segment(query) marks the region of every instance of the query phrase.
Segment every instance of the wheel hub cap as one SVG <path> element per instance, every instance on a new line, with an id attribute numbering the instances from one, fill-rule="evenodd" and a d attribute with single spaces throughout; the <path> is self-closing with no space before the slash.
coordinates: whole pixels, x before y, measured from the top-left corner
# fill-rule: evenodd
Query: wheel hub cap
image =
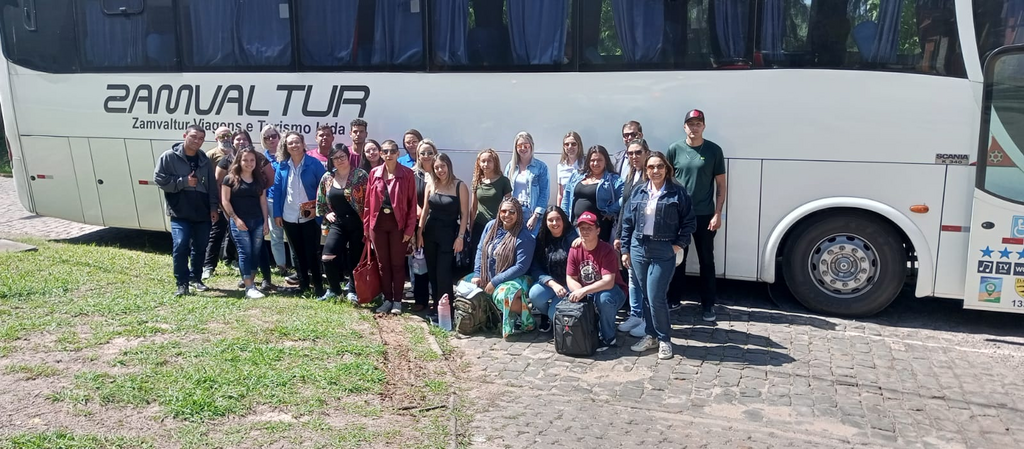
<path id="1" fill-rule="evenodd" d="M 874 283 L 879 269 L 878 260 L 872 246 L 862 238 L 854 235 L 832 235 L 820 241 L 811 252 L 809 259 L 809 269 L 818 286 L 824 291 L 834 296 L 855 296 L 860 294 Z"/>

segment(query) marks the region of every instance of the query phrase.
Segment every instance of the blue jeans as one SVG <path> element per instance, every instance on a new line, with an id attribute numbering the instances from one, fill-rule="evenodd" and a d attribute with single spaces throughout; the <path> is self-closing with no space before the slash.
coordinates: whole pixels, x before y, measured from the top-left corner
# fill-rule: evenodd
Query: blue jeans
<path id="1" fill-rule="evenodd" d="M 647 335 L 654 337 L 663 342 L 670 342 L 671 336 L 671 329 L 667 298 L 667 291 L 675 270 L 675 254 L 671 244 L 666 241 L 656 241 L 644 236 L 630 247 L 630 254 L 632 267 L 631 276 L 638 287 L 638 291 L 643 295 L 642 312 Z"/>
<path id="2" fill-rule="evenodd" d="M 643 292 L 633 273 L 633 270 L 631 266 L 628 271 L 629 305 L 629 317 L 643 318 L 642 302 L 644 301 Z"/>
<path id="3" fill-rule="evenodd" d="M 250 280 L 254 278 L 259 267 L 261 248 L 264 239 L 263 234 L 263 218 L 243 220 L 247 230 L 240 230 L 237 226 L 235 220 L 229 218 L 229 224 L 232 235 L 236 243 L 238 254 L 239 265 L 243 280 Z"/>
<path id="4" fill-rule="evenodd" d="M 530 301 L 534 310 L 541 314 L 547 315 L 553 324 L 555 310 L 556 306 L 563 298 L 557 296 L 552 288 L 540 283 L 531 286 L 528 295 Z"/>
<path id="5" fill-rule="evenodd" d="M 199 280 L 201 276 L 210 234 L 211 221 L 192 221 L 179 219 L 171 217 L 170 221 L 172 238 L 172 266 L 177 285 L 187 285 L 191 279 Z M 191 260 L 191 270 L 189 265 Z"/>
<path id="6" fill-rule="evenodd" d="M 589 295 L 595 303 L 599 318 L 599 330 L 600 338 L 606 343 L 610 343 L 615 339 L 616 333 L 616 324 L 615 326 L 616 315 L 619 309 L 626 300 L 625 293 L 617 285 L 610 289 Z"/>
<path id="7" fill-rule="evenodd" d="M 283 227 L 277 227 L 274 223 L 274 219 L 271 212 L 268 224 L 270 228 L 270 249 L 272 253 L 275 264 L 281 267 L 287 266 L 285 246 L 285 236 Z M 273 211 L 273 199 L 268 198 L 268 211 Z"/>

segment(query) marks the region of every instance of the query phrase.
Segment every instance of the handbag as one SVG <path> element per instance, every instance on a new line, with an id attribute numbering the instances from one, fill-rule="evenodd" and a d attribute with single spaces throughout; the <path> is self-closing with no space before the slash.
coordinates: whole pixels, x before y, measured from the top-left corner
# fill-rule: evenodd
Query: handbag
<path id="1" fill-rule="evenodd" d="M 303 202 L 299 204 L 300 216 L 303 219 L 310 219 L 316 217 L 316 200 L 309 201 Z"/>
<path id="2" fill-rule="evenodd" d="M 371 302 L 382 293 L 379 262 L 371 249 L 371 244 L 369 239 L 364 238 L 364 252 L 359 263 L 355 268 L 352 276 L 359 304 L 367 304 Z"/>

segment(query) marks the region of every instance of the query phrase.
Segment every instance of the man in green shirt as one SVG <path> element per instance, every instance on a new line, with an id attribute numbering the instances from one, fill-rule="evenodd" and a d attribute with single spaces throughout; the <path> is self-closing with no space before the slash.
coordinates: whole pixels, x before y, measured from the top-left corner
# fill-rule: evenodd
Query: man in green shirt
<path id="1" fill-rule="evenodd" d="M 693 109 L 684 116 L 685 139 L 673 143 L 669 148 L 666 156 L 674 168 L 676 180 L 684 186 L 691 197 L 698 227 L 692 236 L 693 244 L 696 248 L 700 269 L 699 291 L 701 300 L 703 321 L 714 322 L 716 318 L 714 307 L 716 299 L 714 248 L 715 235 L 723 222 L 722 213 L 726 197 L 726 165 L 721 147 L 703 137 L 705 126 L 705 116 L 702 111 Z M 676 310 L 681 307 L 682 287 L 685 275 L 686 258 L 689 247 L 684 249 L 684 262 L 676 268 L 668 293 L 670 310 Z"/>

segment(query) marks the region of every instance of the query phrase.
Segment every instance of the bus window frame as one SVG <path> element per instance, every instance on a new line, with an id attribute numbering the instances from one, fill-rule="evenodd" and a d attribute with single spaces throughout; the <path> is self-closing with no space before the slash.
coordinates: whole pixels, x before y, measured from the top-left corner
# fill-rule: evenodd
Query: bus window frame
<path id="1" fill-rule="evenodd" d="M 983 67 L 984 81 L 982 88 L 981 116 L 976 163 L 976 179 L 975 188 L 1000 200 L 1016 205 L 1024 205 L 1024 198 L 1018 199 L 1012 199 L 986 189 L 986 181 L 988 165 L 988 153 L 991 135 L 993 92 L 994 82 L 992 82 L 994 74 L 995 62 L 999 59 L 1006 56 L 1017 55 L 1024 57 L 1024 44 L 1014 44 L 1000 47 L 990 52 L 986 59 Z"/>

